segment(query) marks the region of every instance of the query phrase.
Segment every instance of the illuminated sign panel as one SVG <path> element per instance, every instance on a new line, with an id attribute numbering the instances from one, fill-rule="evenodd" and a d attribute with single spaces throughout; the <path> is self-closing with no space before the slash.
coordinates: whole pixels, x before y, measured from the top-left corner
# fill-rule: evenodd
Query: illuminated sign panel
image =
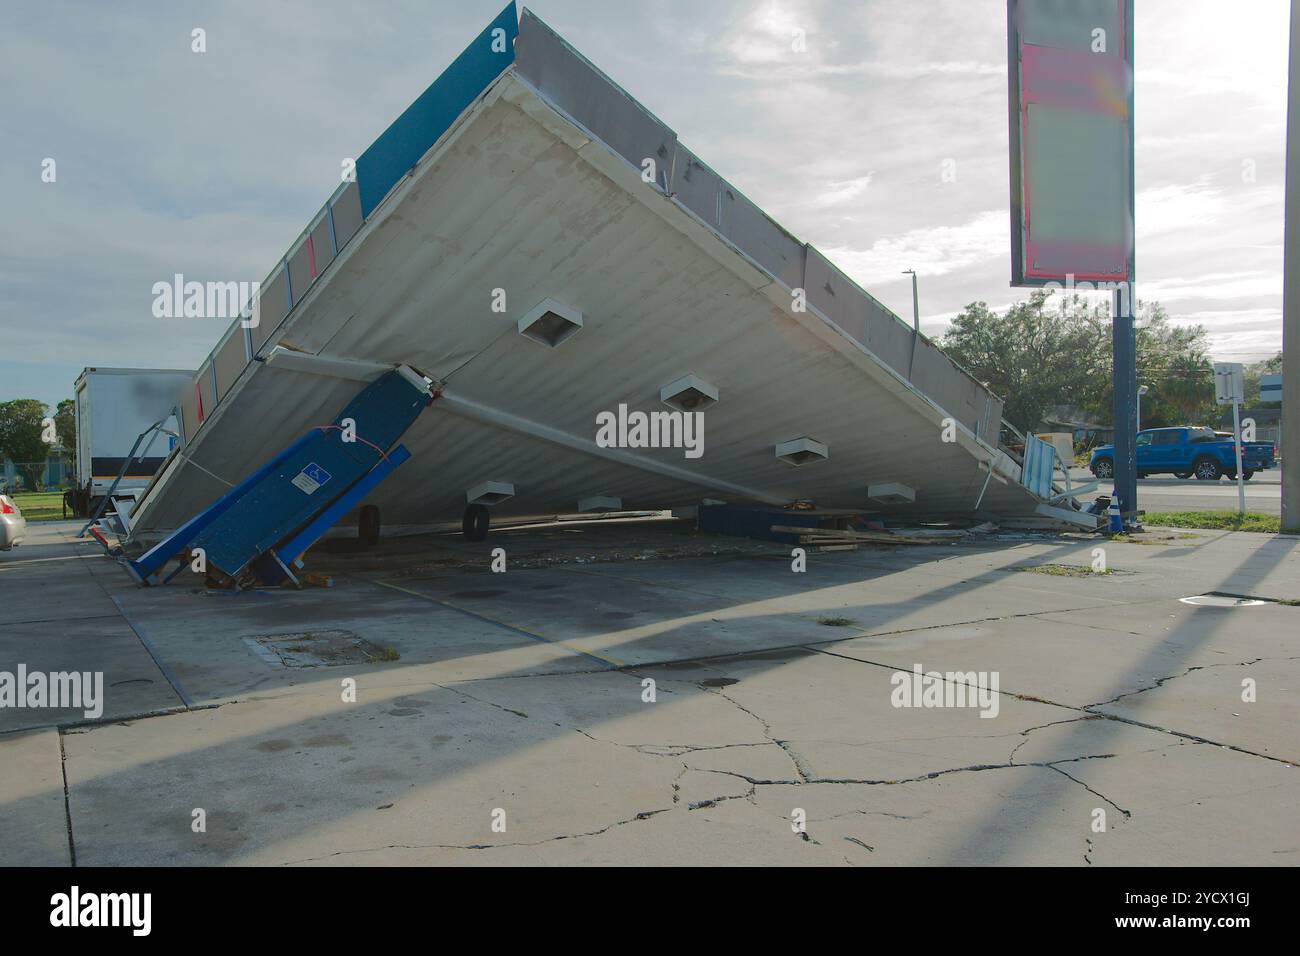
<path id="1" fill-rule="evenodd" d="M 1132 0 L 1008 0 L 1009 96 L 1013 285 L 1037 285 L 1065 281 L 1121 282 L 1133 279 L 1133 179 Z"/>

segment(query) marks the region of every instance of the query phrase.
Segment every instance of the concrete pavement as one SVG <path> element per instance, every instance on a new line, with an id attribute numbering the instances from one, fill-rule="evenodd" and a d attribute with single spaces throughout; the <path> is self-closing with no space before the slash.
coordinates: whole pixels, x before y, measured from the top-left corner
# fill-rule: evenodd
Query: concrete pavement
<path id="1" fill-rule="evenodd" d="M 105 716 L 89 724 L 71 709 L 0 709 L 0 863 L 157 864 L 1014 864 L 1294 864 L 1300 855 L 1297 719 L 1300 715 L 1300 654 L 1293 645 L 1300 608 L 1274 602 L 1300 598 L 1300 547 L 1293 537 L 1211 532 L 1150 534 L 1140 543 L 1026 535 L 955 545 L 810 554 L 807 573 L 792 573 L 788 548 L 661 527 L 544 529 L 494 535 L 482 544 L 430 537 L 385 541 L 375 553 L 310 555 L 309 566 L 335 575 L 332 590 L 214 594 L 181 577 L 164 589 L 138 590 L 95 546 L 71 541 L 72 523 L 36 525 L 32 543 L 0 557 L 0 670 L 103 670 Z M 899 686 L 913 669 L 975 676 L 983 706 L 896 706 Z M 344 632 L 382 655 L 334 662 L 323 633 Z M 1179 599 L 1216 590 L 1273 600 L 1237 607 L 1190 606 Z M 1043 564 L 1090 568 L 1100 546 L 1110 575 L 1043 574 Z M 506 548 L 510 571 L 488 571 L 491 548 Z"/>

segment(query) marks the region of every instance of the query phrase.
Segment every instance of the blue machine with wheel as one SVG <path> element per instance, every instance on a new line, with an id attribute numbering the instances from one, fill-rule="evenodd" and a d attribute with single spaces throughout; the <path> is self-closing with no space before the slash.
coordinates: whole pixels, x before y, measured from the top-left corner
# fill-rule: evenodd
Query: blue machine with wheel
<path id="1" fill-rule="evenodd" d="M 236 581 L 252 579 L 262 583 L 296 582 L 293 568 L 301 554 L 410 455 L 405 447 L 393 445 L 435 397 L 427 381 L 407 368 L 385 373 L 365 388 L 327 425 L 313 428 L 152 549 L 126 566 L 139 583 L 149 586 L 169 561 L 201 549 L 208 568 Z"/>

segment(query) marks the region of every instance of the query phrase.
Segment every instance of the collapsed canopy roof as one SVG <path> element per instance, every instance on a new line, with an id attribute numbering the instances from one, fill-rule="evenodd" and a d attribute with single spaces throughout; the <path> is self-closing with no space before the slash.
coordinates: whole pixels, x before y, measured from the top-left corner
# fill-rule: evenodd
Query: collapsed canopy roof
<path id="1" fill-rule="evenodd" d="M 679 143 L 675 135 L 526 10 L 517 24 L 512 4 L 357 161 L 357 182 L 343 184 L 262 287 L 257 327 L 233 326 L 199 372 L 183 411 L 185 441 L 136 512 L 133 534 L 144 539 L 177 526 L 314 424 L 330 421 L 367 380 L 403 363 L 439 382 L 444 393 L 402 438 L 414 458 L 371 495 L 390 525 L 456 519 L 486 481 L 514 492 L 494 507 L 509 514 L 565 513 L 589 498 L 630 508 L 661 508 L 713 499 L 773 503 L 810 500 L 823 507 L 927 514 L 1029 514 L 1042 502 L 1019 483 L 1020 468 L 996 447 L 1003 403 L 848 279 L 812 247 L 801 244 Z M 608 448 L 596 440 L 602 414 L 669 411 L 673 387 L 704 403 L 702 455 L 679 448 Z"/>

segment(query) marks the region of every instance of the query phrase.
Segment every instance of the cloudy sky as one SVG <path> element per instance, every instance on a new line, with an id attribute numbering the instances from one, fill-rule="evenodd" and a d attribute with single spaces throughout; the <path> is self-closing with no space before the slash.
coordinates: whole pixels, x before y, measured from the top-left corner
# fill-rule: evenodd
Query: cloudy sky
<path id="1" fill-rule="evenodd" d="M 197 280 L 261 279 L 334 189 L 343 157 L 357 156 L 500 10 L 503 0 L 136 2 L 49 0 L 38 4 L 0 3 L 0 399 L 68 397 L 84 365 L 197 368 L 227 322 L 152 318 L 152 286 L 178 272 Z M 812 243 L 901 316 L 911 317 L 909 267 L 920 272 L 922 329 L 933 336 L 970 300 L 1002 307 L 1028 294 L 1009 287 L 1005 14 L 1004 0 L 659 0 L 652 4 L 535 0 L 532 9 L 677 132 L 681 140 L 801 239 Z M 1161 301 L 1178 321 L 1206 325 L 1218 360 L 1250 360 L 1280 349 L 1287 35 L 1287 0 L 1136 0 L 1138 295 Z M 207 30 L 207 53 L 190 52 L 193 28 Z M 44 159 L 56 160 L 56 182 L 41 182 Z M 807 35 L 804 53 L 790 48 L 797 29 Z M 940 176 L 945 160 L 955 163 L 955 182 Z"/>

